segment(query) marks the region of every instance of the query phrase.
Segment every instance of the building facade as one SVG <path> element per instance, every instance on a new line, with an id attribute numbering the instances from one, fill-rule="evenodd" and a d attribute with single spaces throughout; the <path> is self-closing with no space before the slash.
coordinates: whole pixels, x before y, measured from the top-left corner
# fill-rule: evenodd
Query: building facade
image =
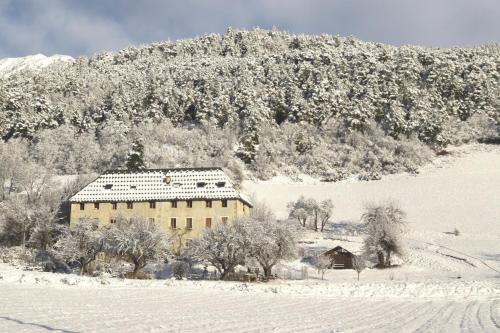
<path id="1" fill-rule="evenodd" d="M 99 220 L 101 225 L 113 224 L 120 218 L 138 217 L 151 220 L 157 223 L 165 230 L 178 236 L 178 245 L 184 245 L 191 240 L 200 237 L 206 228 L 212 228 L 221 223 L 232 223 L 235 219 L 249 214 L 252 207 L 250 200 L 236 190 L 227 176 L 220 168 L 184 168 L 180 169 L 152 169 L 135 172 L 116 170 L 107 171 L 70 198 L 71 206 L 70 225 L 86 219 Z"/>

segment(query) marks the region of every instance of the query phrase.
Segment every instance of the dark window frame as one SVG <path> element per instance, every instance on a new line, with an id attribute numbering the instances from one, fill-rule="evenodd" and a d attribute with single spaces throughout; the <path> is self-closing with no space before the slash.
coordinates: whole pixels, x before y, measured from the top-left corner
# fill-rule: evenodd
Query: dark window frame
<path id="1" fill-rule="evenodd" d="M 171 208 L 177 208 L 178 204 L 177 206 L 177 200 L 172 200 L 171 203 Z"/>
<path id="2" fill-rule="evenodd" d="M 112 207 L 112 210 L 117 210 L 117 202 L 113 202 L 111 203 Z"/>
<path id="3" fill-rule="evenodd" d="M 206 208 L 212 208 L 212 200 L 205 200 L 206 206 Z"/>
<path id="4" fill-rule="evenodd" d="M 208 228 L 212 228 L 212 218 L 210 217 L 206 217 L 205 220 L 205 227 Z"/>
<path id="5" fill-rule="evenodd" d="M 173 229 L 177 229 L 177 218 L 173 217 L 171 218 L 170 219 L 170 228 Z"/>
<path id="6" fill-rule="evenodd" d="M 186 229 L 191 230 L 193 226 L 193 218 L 189 217 L 187 218 L 186 219 Z"/>
<path id="7" fill-rule="evenodd" d="M 99 202 L 95 202 L 94 204 L 94 208 L 95 210 L 99 210 L 100 206 Z"/>
<path id="8" fill-rule="evenodd" d="M 133 202 L 129 201 L 128 203 L 127 201 L 127 209 L 133 209 Z"/>
<path id="9" fill-rule="evenodd" d="M 149 208 L 151 209 L 155 209 L 156 207 L 156 202 L 154 201 L 149 201 Z"/>
<path id="10" fill-rule="evenodd" d="M 186 203 L 187 208 L 192 208 L 193 206 L 193 201 L 191 200 L 187 200 Z"/>
<path id="11" fill-rule="evenodd" d="M 221 201 L 221 205 L 223 208 L 227 208 L 228 206 L 228 200 L 226 199 L 222 199 Z"/>
<path id="12" fill-rule="evenodd" d="M 80 210 L 85 210 L 85 203 L 80 203 L 79 206 L 80 206 Z"/>

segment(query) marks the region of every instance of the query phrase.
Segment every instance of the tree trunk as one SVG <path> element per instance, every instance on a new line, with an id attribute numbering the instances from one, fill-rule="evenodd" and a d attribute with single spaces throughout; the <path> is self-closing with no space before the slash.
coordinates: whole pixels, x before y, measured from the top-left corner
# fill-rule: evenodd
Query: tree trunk
<path id="1" fill-rule="evenodd" d="M 269 278 L 271 276 L 272 272 L 271 273 L 272 269 L 272 265 L 271 267 L 264 267 L 263 265 L 263 270 L 264 276 L 265 278 Z"/>
<path id="2" fill-rule="evenodd" d="M 220 276 L 220 280 L 225 280 L 227 276 L 228 272 L 228 270 L 223 270 L 219 273 L 221 274 Z"/>
<path id="3" fill-rule="evenodd" d="M 378 262 L 380 267 L 385 267 L 385 261 L 383 252 L 377 252 Z"/>
<path id="4" fill-rule="evenodd" d="M 386 255 L 386 259 L 385 263 L 386 267 L 390 267 L 391 266 L 391 262 L 390 260 L 391 256 L 391 252 L 392 251 L 388 250 Z"/>
<path id="5" fill-rule="evenodd" d="M 357 281 L 359 281 L 360 276 L 360 272 L 357 272 Z"/>
<path id="6" fill-rule="evenodd" d="M 133 274 L 134 280 L 136 277 L 138 276 L 136 276 L 138 272 L 141 268 L 141 266 L 142 266 L 140 261 L 138 260 L 134 260 L 133 263 L 134 261 L 134 267 Z"/>

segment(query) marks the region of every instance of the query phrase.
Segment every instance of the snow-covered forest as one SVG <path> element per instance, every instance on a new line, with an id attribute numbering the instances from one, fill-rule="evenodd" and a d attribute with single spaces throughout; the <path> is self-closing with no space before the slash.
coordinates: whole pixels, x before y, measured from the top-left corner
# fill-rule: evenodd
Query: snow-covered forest
<path id="1" fill-rule="evenodd" d="M 8 152 L 14 146 L 37 164 L 61 174 L 100 172 L 105 169 L 125 167 L 128 154 L 133 147 L 142 147 L 146 166 L 157 167 L 222 165 L 238 183 L 245 169 L 258 178 L 267 179 L 278 172 L 288 174 L 307 173 L 332 182 L 357 173 L 361 179 L 377 179 L 384 174 L 404 171 L 413 172 L 448 145 L 478 141 L 498 140 L 500 113 L 500 46 L 494 45 L 472 48 L 437 49 L 414 47 L 397 47 L 326 35 L 318 36 L 296 35 L 274 30 L 230 30 L 223 35 L 210 35 L 195 39 L 158 43 L 56 63 L 36 71 L 19 71 L 0 79 L 0 133 L 5 143 L 0 143 L 0 151 Z"/>

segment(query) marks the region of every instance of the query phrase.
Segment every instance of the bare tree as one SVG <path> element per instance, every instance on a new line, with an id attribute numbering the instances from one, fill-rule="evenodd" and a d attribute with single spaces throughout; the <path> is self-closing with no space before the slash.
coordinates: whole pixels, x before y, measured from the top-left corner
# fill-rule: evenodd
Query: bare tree
<path id="1" fill-rule="evenodd" d="M 318 271 L 321 275 L 321 279 L 323 280 L 326 272 L 333 267 L 334 262 L 334 258 L 327 255 L 321 254 L 317 256 L 316 255 L 314 265 Z"/>
<path id="2" fill-rule="evenodd" d="M 354 255 L 352 259 L 352 264 L 354 269 L 357 273 L 357 280 L 359 281 L 360 274 L 366 267 L 366 261 L 364 256 L 362 256 Z"/>
<path id="3" fill-rule="evenodd" d="M 233 271 L 236 266 L 240 264 L 244 264 L 247 253 L 248 245 L 246 241 L 245 236 L 235 225 L 229 224 L 221 224 L 212 229 L 206 230 L 201 238 L 190 243 L 187 249 L 187 253 L 194 259 L 203 262 L 207 262 L 214 266 L 220 274 L 221 279 L 225 279 L 228 273 Z"/>
<path id="4" fill-rule="evenodd" d="M 70 228 L 58 241 L 55 246 L 57 253 L 67 262 L 77 262 L 80 266 L 80 274 L 83 275 L 88 273 L 88 266 L 96 260 L 98 254 L 104 250 L 104 241 L 102 232 L 99 228 L 99 222 L 94 220 L 82 220 Z"/>
<path id="5" fill-rule="evenodd" d="M 0 200 L 5 200 L 7 195 L 9 195 L 14 192 L 16 183 L 22 168 L 19 168 L 24 165 L 24 160 L 28 155 L 27 141 L 18 139 L 14 139 L 7 142 L 0 142 L 0 194 Z"/>
<path id="6" fill-rule="evenodd" d="M 365 213 L 362 216 L 362 221 L 366 224 L 367 236 L 364 242 L 364 246 L 365 252 L 369 255 L 376 255 L 379 267 L 389 267 L 391 264 L 391 256 L 393 253 L 402 255 L 404 251 L 403 237 L 406 227 L 405 217 L 406 215 L 394 201 L 390 201 L 380 204 L 368 204 L 365 209 Z"/>
<path id="7" fill-rule="evenodd" d="M 169 247 L 170 239 L 157 223 L 137 217 L 127 219 L 121 218 L 104 233 L 105 245 L 105 251 L 110 254 L 122 257 L 132 262 L 134 266 L 132 274 L 134 276 L 150 262 L 157 262 L 166 258 L 169 251 Z"/>
<path id="8" fill-rule="evenodd" d="M 173 245 L 172 247 L 173 247 L 174 254 L 178 256 L 181 255 L 181 252 L 183 248 L 183 242 L 186 235 L 188 235 L 189 230 L 187 229 L 175 229 L 172 233 L 171 237 Z"/>

